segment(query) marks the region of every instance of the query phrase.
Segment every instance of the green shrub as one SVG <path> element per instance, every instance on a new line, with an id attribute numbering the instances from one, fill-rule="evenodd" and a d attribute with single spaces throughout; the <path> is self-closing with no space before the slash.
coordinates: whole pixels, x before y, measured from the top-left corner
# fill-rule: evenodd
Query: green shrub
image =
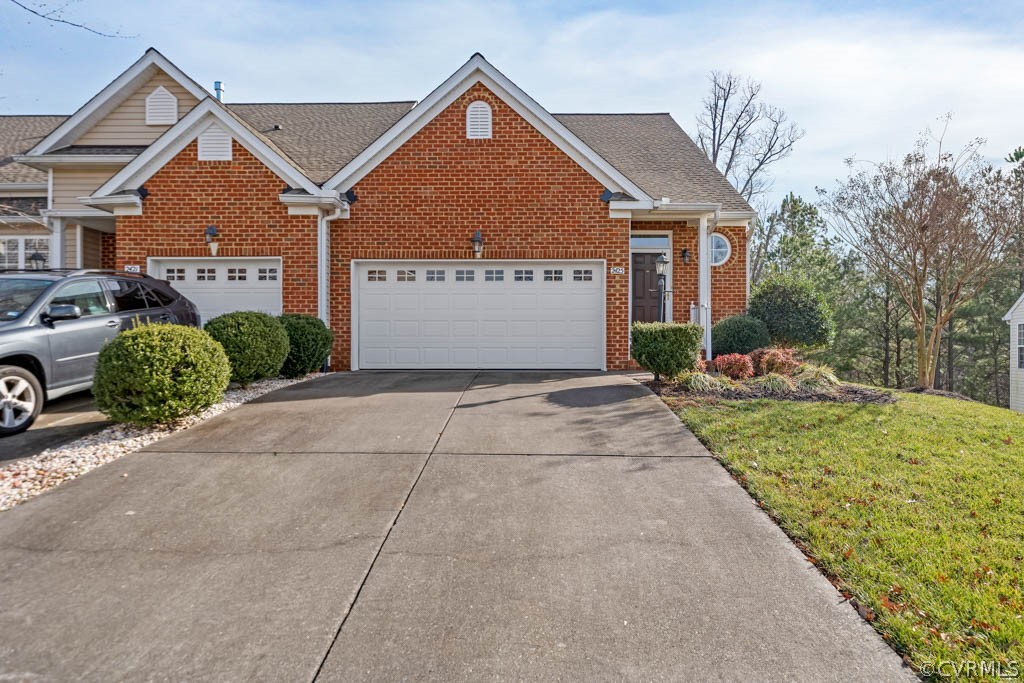
<path id="1" fill-rule="evenodd" d="M 208 334 L 196 328 L 167 324 L 150 324 L 136 327 L 120 334 L 100 350 L 92 390 L 100 410 L 114 421 L 146 425 L 170 422 L 199 412 L 222 400 L 230 375 L 230 364 L 222 346 Z"/>
<path id="2" fill-rule="evenodd" d="M 767 326 L 763 320 L 747 315 L 737 315 L 723 319 L 712 327 L 712 350 L 714 354 L 747 354 L 758 348 L 769 346 L 771 341 Z"/>
<path id="3" fill-rule="evenodd" d="M 649 323 L 637 322 L 632 325 L 631 334 L 632 342 L 631 355 L 645 369 L 654 373 L 656 381 L 661 376 L 674 377 L 685 371 L 692 370 L 698 366 L 703 338 L 703 331 L 700 326 L 692 323 Z"/>
<path id="4" fill-rule="evenodd" d="M 717 378 L 702 372 L 693 371 L 691 372 L 685 372 L 679 376 L 678 382 L 680 387 L 687 391 L 698 392 L 711 392 L 723 390 L 724 386 Z"/>
<path id="5" fill-rule="evenodd" d="M 289 352 L 288 334 L 283 324 L 272 316 L 260 312 L 245 311 L 225 314 L 212 319 L 205 325 L 205 331 L 222 344 L 231 364 L 231 380 L 246 386 L 256 380 L 278 376 Z"/>
<path id="6" fill-rule="evenodd" d="M 828 345 L 834 337 L 834 322 L 831 309 L 821 293 L 816 290 L 808 280 L 784 274 L 777 274 L 769 277 L 752 293 L 748 308 L 749 315 L 764 320 L 773 343 L 790 346 L 815 347 Z"/>
<path id="7" fill-rule="evenodd" d="M 832 368 L 826 365 L 818 365 L 807 363 L 800 367 L 794 378 L 798 387 L 805 390 L 818 391 L 830 391 L 840 383 Z"/>
<path id="8" fill-rule="evenodd" d="M 787 348 L 763 348 L 756 350 L 750 354 L 755 375 L 759 376 L 774 373 L 785 375 L 792 375 L 800 365 L 795 356 L 795 350 Z"/>
<path id="9" fill-rule="evenodd" d="M 293 378 L 300 377 L 320 369 L 329 356 L 333 340 L 333 334 L 320 319 L 313 316 L 298 314 L 285 314 L 279 318 L 288 335 L 289 349 L 286 359 L 281 369 L 281 373 L 284 377 Z"/>
<path id="10" fill-rule="evenodd" d="M 720 373 L 731 379 L 745 379 L 754 376 L 754 371 L 751 358 L 744 354 L 733 353 L 717 356 L 713 362 L 715 369 Z"/>
<path id="11" fill-rule="evenodd" d="M 757 377 L 750 382 L 753 387 L 758 388 L 768 394 L 781 396 L 791 394 L 796 391 L 796 386 L 792 378 L 776 373 L 770 373 L 763 376 Z"/>

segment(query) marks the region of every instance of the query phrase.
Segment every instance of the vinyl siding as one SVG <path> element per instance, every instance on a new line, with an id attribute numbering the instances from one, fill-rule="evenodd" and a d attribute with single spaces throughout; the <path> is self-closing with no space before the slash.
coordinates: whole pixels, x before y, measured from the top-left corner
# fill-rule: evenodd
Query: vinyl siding
<path id="1" fill-rule="evenodd" d="M 18 223 L 20 224 L 10 224 L 0 223 L 0 236 L 13 236 L 36 235 L 48 237 L 50 233 L 46 226 Z"/>
<path id="2" fill-rule="evenodd" d="M 1022 341 L 1019 336 L 1019 325 L 1024 324 L 1024 306 L 1020 306 L 1013 314 L 1010 321 L 1010 363 L 1009 382 L 1010 388 L 1009 407 L 1013 410 L 1024 413 L 1024 369 L 1018 368 L 1018 347 Z"/>
<path id="3" fill-rule="evenodd" d="M 160 71 L 99 122 L 75 141 L 75 145 L 147 145 L 151 143 L 171 126 L 165 125 L 146 125 L 146 98 L 153 90 L 162 85 L 178 99 L 178 118 L 185 116 L 199 101 L 165 73 Z"/>
<path id="4" fill-rule="evenodd" d="M 55 169 L 53 175 L 53 185 L 52 210 L 79 210 L 88 208 L 76 199 L 81 196 L 89 195 L 112 176 L 120 168 L 116 167 L 99 167 L 99 168 Z"/>
<path id="5" fill-rule="evenodd" d="M 64 241 L 63 248 L 64 250 L 62 266 L 66 268 L 75 268 L 79 267 L 77 261 L 77 226 L 72 224 L 64 227 Z"/>
<path id="6" fill-rule="evenodd" d="M 87 268 L 102 268 L 102 233 L 98 231 L 83 227 L 82 235 L 83 235 L 82 255 L 83 261 L 80 267 Z"/>

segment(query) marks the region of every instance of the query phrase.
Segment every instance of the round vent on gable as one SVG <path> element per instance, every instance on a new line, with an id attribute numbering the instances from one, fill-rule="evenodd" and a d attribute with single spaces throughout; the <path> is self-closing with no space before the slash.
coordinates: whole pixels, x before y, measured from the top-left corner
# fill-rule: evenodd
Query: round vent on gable
<path id="1" fill-rule="evenodd" d="M 466 118 L 467 138 L 472 139 L 488 139 L 492 137 L 492 112 L 490 107 L 486 102 L 480 101 L 475 101 L 468 105 L 466 112 Z"/>

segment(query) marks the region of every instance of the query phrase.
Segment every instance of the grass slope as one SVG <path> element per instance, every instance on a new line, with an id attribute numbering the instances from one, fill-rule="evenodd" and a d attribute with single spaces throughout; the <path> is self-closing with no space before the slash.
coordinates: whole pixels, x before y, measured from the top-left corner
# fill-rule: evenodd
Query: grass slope
<path id="1" fill-rule="evenodd" d="M 862 605 L 870 607 L 872 624 L 921 671 L 942 660 L 1004 663 L 1003 672 L 1024 666 L 1024 417 L 1003 409 L 934 396 L 905 394 L 893 405 L 802 403 L 783 401 L 690 401 L 667 399 L 683 420 L 830 576 Z"/>

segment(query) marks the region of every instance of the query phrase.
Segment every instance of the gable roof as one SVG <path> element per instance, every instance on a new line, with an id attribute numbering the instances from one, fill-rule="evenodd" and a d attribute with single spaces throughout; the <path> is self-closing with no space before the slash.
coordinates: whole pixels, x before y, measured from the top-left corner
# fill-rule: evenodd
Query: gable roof
<path id="1" fill-rule="evenodd" d="M 725 211 L 752 211 L 750 206 L 668 113 L 653 114 L 554 114 L 556 118 L 655 199 L 669 197 L 674 202 L 720 203 Z"/>
<path id="2" fill-rule="evenodd" d="M 651 199 L 642 189 L 591 148 L 477 52 L 457 71 L 408 112 L 389 129 L 324 183 L 325 188 L 348 190 L 476 83 L 481 83 L 608 189 L 625 193 L 637 199 Z"/>
<path id="3" fill-rule="evenodd" d="M 1024 303 L 1024 294 L 1022 294 L 1015 302 L 1003 317 L 1002 320 L 1006 322 L 1010 322 L 1014 313 L 1021 304 Z"/>
<path id="4" fill-rule="evenodd" d="M 33 155 L 44 154 L 55 149 L 73 144 L 78 137 L 112 111 L 158 71 L 163 71 L 199 100 L 209 96 L 208 92 L 156 50 L 150 47 L 139 59 L 106 86 L 78 110 L 59 125 L 27 153 Z"/>
<path id="5" fill-rule="evenodd" d="M 67 116 L 25 115 L 0 115 L 0 183 L 46 183 L 48 176 L 46 172 L 15 162 L 12 157 L 25 151 L 38 143 L 51 131 L 65 120 Z"/>

